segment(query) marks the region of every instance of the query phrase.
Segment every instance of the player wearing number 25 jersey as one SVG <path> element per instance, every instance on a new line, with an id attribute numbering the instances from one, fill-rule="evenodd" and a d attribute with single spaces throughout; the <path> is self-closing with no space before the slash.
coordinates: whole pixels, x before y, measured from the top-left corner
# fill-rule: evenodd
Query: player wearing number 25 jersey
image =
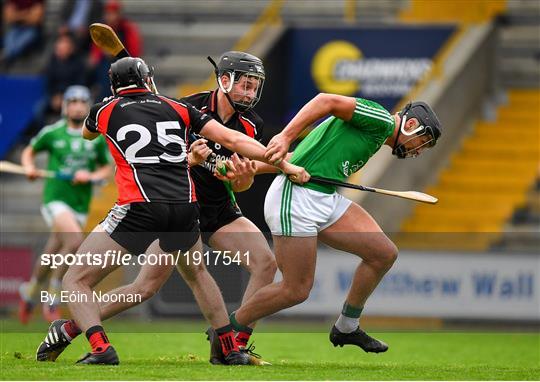
<path id="1" fill-rule="evenodd" d="M 98 132 L 104 135 L 117 167 L 115 177 L 119 195 L 117 203 L 102 223 L 102 227 L 110 234 L 113 239 L 135 254 L 143 253 L 157 235 L 151 232 L 162 232 L 177 231 L 172 235 L 161 234 L 163 249 L 169 251 L 180 249 L 187 250 L 195 243 L 199 235 L 198 212 L 195 189 L 186 160 L 189 142 L 187 137 L 191 132 L 198 133 L 211 118 L 207 115 L 201 113 L 192 106 L 167 97 L 155 94 L 142 86 L 119 91 L 116 97 L 111 100 L 94 105 L 86 121 L 86 128 L 93 132 Z M 172 219 L 177 223 L 170 226 L 164 225 Z"/>
<path id="2" fill-rule="evenodd" d="M 86 121 L 87 130 L 104 134 L 117 166 L 115 179 L 119 189 L 119 205 L 136 202 L 163 202 L 190 203 L 196 201 L 195 191 L 186 160 L 188 144 L 188 134 L 199 133 L 201 129 L 211 118 L 207 114 L 203 114 L 189 104 L 163 96 L 154 94 L 145 88 L 134 88 L 120 91 L 117 96 L 111 100 L 94 105 Z"/>

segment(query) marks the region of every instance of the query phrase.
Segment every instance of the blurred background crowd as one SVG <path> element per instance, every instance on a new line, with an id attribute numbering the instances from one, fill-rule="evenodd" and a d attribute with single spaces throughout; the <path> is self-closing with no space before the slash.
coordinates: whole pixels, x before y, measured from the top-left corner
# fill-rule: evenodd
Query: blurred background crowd
<path id="1" fill-rule="evenodd" d="M 44 125 L 49 123 L 60 115 L 63 92 L 71 85 L 85 85 L 92 89 L 97 100 L 110 95 L 107 73 L 111 62 L 95 45 L 91 44 L 88 28 L 91 23 L 103 22 L 113 27 L 133 56 L 142 55 L 142 43 L 138 27 L 122 15 L 122 2 L 114 0 L 105 1 L 97 0 L 66 1 L 49 4 L 44 0 L 9 0 L 4 3 L 3 12 L 4 39 L 1 60 L 2 69 L 7 73 L 16 74 L 41 73 L 45 83 L 45 95 L 39 106 L 29 133 L 33 133 Z M 52 6 L 56 7 L 54 21 L 49 20 Z"/>

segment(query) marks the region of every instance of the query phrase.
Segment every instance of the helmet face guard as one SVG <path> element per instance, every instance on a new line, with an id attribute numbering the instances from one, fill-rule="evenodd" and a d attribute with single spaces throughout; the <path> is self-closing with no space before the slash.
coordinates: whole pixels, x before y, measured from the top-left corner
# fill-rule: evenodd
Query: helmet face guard
<path id="1" fill-rule="evenodd" d="M 413 158 L 417 157 L 421 152 L 434 146 L 437 141 L 433 138 L 433 134 L 426 129 L 422 133 L 414 135 L 404 142 L 394 147 L 392 154 L 396 155 L 399 159 Z M 424 136 L 428 136 L 427 141 L 421 142 L 415 146 L 407 149 L 408 143 L 414 140 Z"/>
<path id="2" fill-rule="evenodd" d="M 265 74 L 264 67 L 261 60 L 255 56 L 244 52 L 232 51 L 224 53 L 216 64 L 212 58 L 207 57 L 214 67 L 219 88 L 226 96 L 229 102 L 234 109 L 239 112 L 244 112 L 252 108 L 257 104 L 261 97 L 265 79 Z M 224 75 L 228 76 L 230 80 L 228 86 L 224 86 L 222 79 Z"/>
<path id="3" fill-rule="evenodd" d="M 226 89 L 222 82 L 222 76 L 218 76 L 218 84 L 223 93 L 225 93 L 233 104 L 234 109 L 239 112 L 244 112 L 254 107 L 259 101 L 261 97 L 265 79 L 264 75 L 235 71 L 224 73 L 224 75 L 229 75 L 230 82 Z"/>
<path id="4" fill-rule="evenodd" d="M 417 157 L 421 152 L 434 146 L 441 134 L 441 125 L 439 119 L 429 105 L 423 102 L 408 103 L 399 114 L 401 118 L 400 128 L 397 134 L 392 153 L 401 159 Z M 412 118 L 416 118 L 418 122 L 418 126 L 412 131 L 405 130 L 406 121 Z M 410 138 L 401 143 L 398 143 L 401 134 Z M 410 142 L 415 140 L 419 141 L 416 146 L 407 148 Z"/>

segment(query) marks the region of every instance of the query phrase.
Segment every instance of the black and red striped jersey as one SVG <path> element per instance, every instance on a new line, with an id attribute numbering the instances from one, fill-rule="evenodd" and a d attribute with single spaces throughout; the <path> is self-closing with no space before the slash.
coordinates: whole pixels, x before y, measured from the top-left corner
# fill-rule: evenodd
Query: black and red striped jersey
<path id="1" fill-rule="evenodd" d="M 202 207 L 206 205 L 219 205 L 228 201 L 229 197 L 223 182 L 216 178 L 213 174 L 216 164 L 217 159 L 223 160 L 230 159 L 232 152 L 218 143 L 208 140 L 207 146 L 216 154 L 215 157 L 209 157 L 204 163 L 193 167 L 191 173 L 195 182 L 198 200 Z M 220 118 L 217 112 L 217 90 L 193 94 L 181 100 L 192 105 L 204 113 L 209 115 L 216 120 L 230 129 L 238 131 L 260 141 L 263 135 L 263 121 L 253 110 L 249 110 L 243 113 L 236 112 L 225 124 Z M 192 139 L 196 139 L 201 138 L 200 134 L 196 134 Z"/>
<path id="2" fill-rule="evenodd" d="M 116 164 L 115 180 L 118 188 L 118 205 L 136 202 L 159 202 L 188 203 L 196 201 L 195 189 L 187 163 L 187 157 L 190 141 L 188 136 L 192 133 L 199 133 L 206 123 L 212 120 L 210 116 L 199 111 L 191 105 L 184 102 L 160 95 L 156 95 L 144 89 L 128 89 L 120 92 L 115 98 L 93 105 L 85 123 L 87 129 L 104 135 Z"/>

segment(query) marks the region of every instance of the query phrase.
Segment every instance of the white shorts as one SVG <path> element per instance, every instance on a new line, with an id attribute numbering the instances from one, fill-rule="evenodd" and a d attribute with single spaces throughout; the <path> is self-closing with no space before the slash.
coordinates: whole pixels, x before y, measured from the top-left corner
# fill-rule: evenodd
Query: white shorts
<path id="1" fill-rule="evenodd" d="M 352 202 L 338 193 L 328 194 L 297 185 L 287 179 L 283 174 L 275 178 L 266 195 L 264 208 L 265 220 L 273 235 L 306 237 L 314 236 L 337 221 L 345 212 Z"/>
<path id="2" fill-rule="evenodd" d="M 72 213 L 75 217 L 77 221 L 84 230 L 88 216 L 87 214 L 79 213 L 74 210 L 68 205 L 62 201 L 53 201 L 48 203 L 41 206 L 41 212 L 44 219 L 49 227 L 53 226 L 55 218 L 62 213 L 67 211 Z"/>

